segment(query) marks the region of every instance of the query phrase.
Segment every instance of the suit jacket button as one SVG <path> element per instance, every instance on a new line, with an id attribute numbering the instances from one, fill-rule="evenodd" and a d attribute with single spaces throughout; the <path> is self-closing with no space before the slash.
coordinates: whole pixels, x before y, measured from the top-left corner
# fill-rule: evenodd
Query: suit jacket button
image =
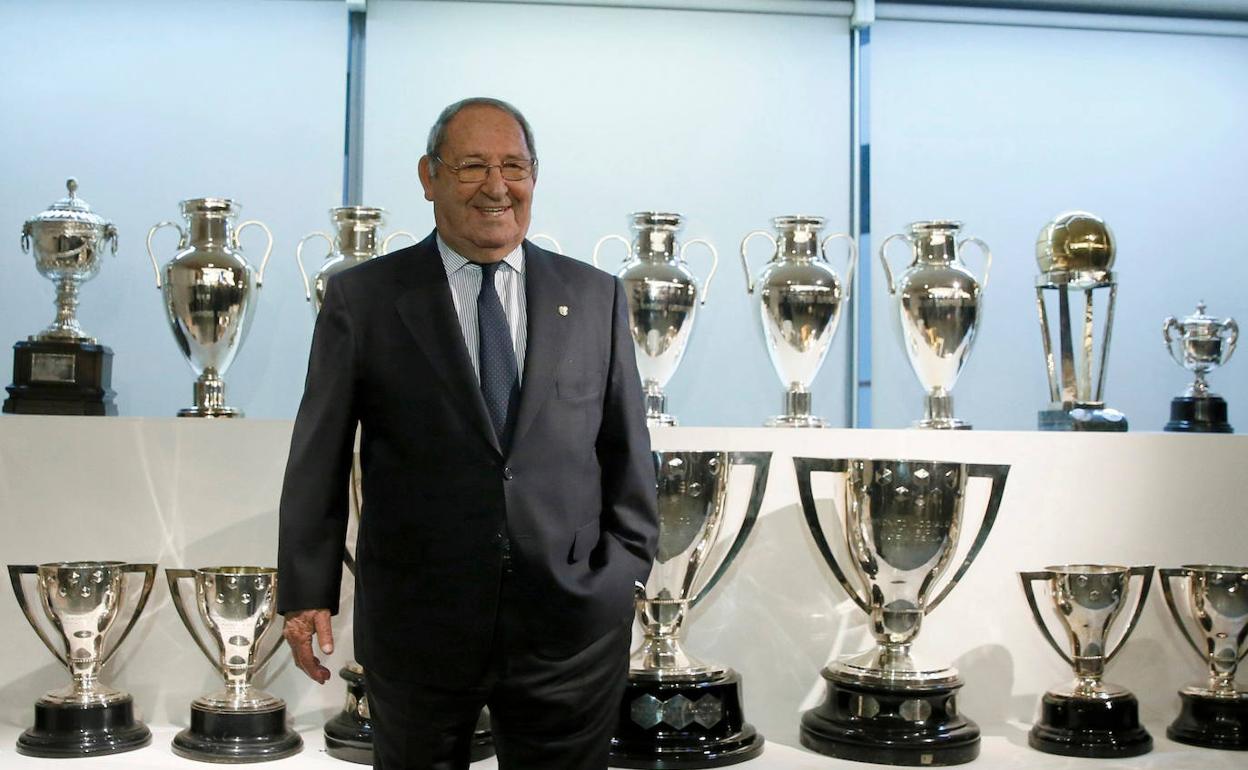
<path id="1" fill-rule="evenodd" d="M 512 469 L 508 466 L 505 466 L 502 471 L 503 478 L 508 481 L 512 480 L 514 476 Z"/>

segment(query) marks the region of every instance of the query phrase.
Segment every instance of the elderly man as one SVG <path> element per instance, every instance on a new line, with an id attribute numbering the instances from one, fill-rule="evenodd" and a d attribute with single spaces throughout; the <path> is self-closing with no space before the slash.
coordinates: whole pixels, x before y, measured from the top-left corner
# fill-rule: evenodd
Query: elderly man
<path id="1" fill-rule="evenodd" d="M 342 273 L 329 282 L 313 339 L 305 390 L 296 420 L 281 502 L 279 606 L 296 663 L 320 684 L 330 676 L 313 653 L 313 634 L 325 654 L 332 652 L 331 616 L 337 608 L 348 507 L 348 477 L 357 422 L 361 427 L 364 508 L 357 543 L 355 655 L 365 668 L 375 732 L 375 767 L 390 770 L 465 767 L 478 711 L 488 704 L 501 769 L 604 768 L 626 677 L 634 582 L 646 580 L 657 544 L 655 482 L 622 285 L 608 274 L 525 241 L 538 169 L 532 133 L 524 117 L 506 102 L 476 97 L 446 107 L 434 125 L 418 169 L 426 200 L 432 201 L 436 228 L 423 242 Z"/>

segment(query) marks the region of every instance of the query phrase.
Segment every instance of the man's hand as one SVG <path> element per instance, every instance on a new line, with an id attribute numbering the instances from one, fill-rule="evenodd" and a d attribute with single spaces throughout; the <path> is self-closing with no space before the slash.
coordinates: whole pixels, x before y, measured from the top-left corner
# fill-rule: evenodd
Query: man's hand
<path id="1" fill-rule="evenodd" d="M 285 616 L 283 631 L 283 636 L 289 644 L 297 667 L 318 683 L 323 684 L 330 678 L 331 672 L 315 657 L 312 645 L 312 638 L 314 634 L 319 638 L 321 651 L 327 655 L 333 653 L 333 637 L 331 623 L 331 612 L 327 609 L 309 609 L 288 612 Z"/>

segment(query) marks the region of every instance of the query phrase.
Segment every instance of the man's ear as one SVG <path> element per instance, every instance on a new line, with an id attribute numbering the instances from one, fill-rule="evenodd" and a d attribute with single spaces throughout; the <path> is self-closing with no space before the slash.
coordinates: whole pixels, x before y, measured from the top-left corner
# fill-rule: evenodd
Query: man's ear
<path id="1" fill-rule="evenodd" d="M 433 178 L 432 159 L 427 155 L 420 157 L 418 165 L 418 174 L 424 193 L 424 198 L 428 201 L 433 201 Z"/>

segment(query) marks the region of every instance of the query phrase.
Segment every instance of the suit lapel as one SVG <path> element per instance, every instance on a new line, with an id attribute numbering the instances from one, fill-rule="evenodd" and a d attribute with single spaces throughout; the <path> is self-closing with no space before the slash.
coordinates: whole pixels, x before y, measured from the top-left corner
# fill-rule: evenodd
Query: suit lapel
<path id="1" fill-rule="evenodd" d="M 525 240 L 523 245 L 525 256 L 525 294 L 527 321 L 527 339 L 520 400 L 512 447 L 517 445 L 550 395 L 556 373 L 566 345 L 571 318 L 561 313 L 559 309 L 573 306 L 568 289 L 554 267 L 551 255 Z"/>

